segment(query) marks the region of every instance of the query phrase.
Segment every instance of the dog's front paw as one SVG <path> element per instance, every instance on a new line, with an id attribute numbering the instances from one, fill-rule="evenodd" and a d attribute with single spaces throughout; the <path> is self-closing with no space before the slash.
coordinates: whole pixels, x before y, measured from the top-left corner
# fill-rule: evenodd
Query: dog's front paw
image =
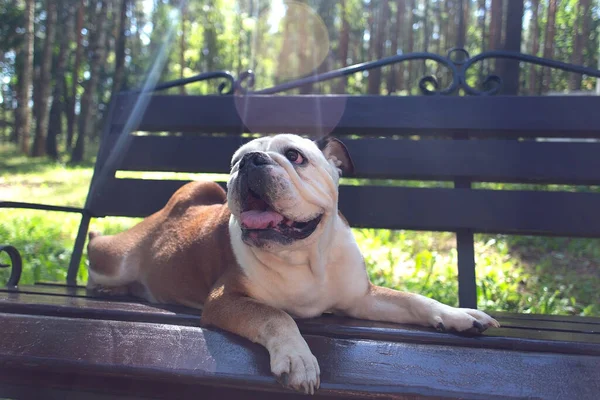
<path id="1" fill-rule="evenodd" d="M 303 339 L 296 341 L 274 345 L 270 354 L 271 371 L 282 385 L 308 394 L 314 394 L 315 390 L 319 388 L 320 384 L 320 371 L 318 363 L 316 359 Z"/>
<path id="2" fill-rule="evenodd" d="M 471 333 L 482 333 L 490 327 L 500 327 L 500 324 L 493 318 L 481 311 L 473 309 L 463 308 L 455 308 L 439 303 L 434 307 L 430 320 L 431 325 L 439 331 L 448 331 L 452 330 L 460 332 Z"/>

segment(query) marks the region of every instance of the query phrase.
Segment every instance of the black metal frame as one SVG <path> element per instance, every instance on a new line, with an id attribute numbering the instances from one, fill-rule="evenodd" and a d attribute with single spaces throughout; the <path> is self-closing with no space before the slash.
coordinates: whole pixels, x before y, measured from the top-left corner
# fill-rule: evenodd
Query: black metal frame
<path id="1" fill-rule="evenodd" d="M 0 263 L 0 268 L 6 268 L 11 267 L 11 273 L 8 281 L 6 285 L 7 288 L 16 288 L 20 279 L 22 272 L 22 259 L 19 252 L 15 247 L 9 245 L 0 246 L 0 253 L 4 252 L 7 253 L 11 260 L 11 264 L 6 264 Z"/>
<path id="2" fill-rule="evenodd" d="M 345 77 L 361 72 L 409 61 L 430 60 L 440 64 L 450 72 L 450 83 L 443 89 L 435 76 L 423 76 L 418 83 L 421 93 L 425 95 L 443 96 L 456 95 L 461 91 L 469 96 L 486 96 L 498 94 L 503 86 L 502 78 L 496 75 L 487 75 L 481 83 L 482 89 L 474 88 L 467 83 L 466 73 L 474 64 L 489 59 L 507 59 L 600 78 L 600 70 L 541 58 L 516 52 L 498 51 L 485 52 L 472 57 L 465 49 L 456 48 L 450 50 L 446 56 L 425 52 L 412 53 L 392 56 L 375 61 L 358 64 L 320 74 L 315 73 L 295 80 L 264 89 L 252 90 L 255 85 L 255 74 L 251 71 L 244 72 L 236 79 L 230 72 L 222 71 L 203 73 L 192 77 L 161 83 L 148 90 L 134 90 L 129 93 L 139 93 L 141 100 L 138 107 L 144 107 L 151 93 L 202 81 L 221 80 L 217 87 L 219 95 L 267 95 L 280 93 L 317 83 Z M 476 308 L 475 266 L 473 243 L 473 232 L 468 230 L 458 230 L 457 235 L 457 246 L 459 262 L 459 298 L 461 306 Z M 82 208 L 64 207 L 14 202 L 0 202 L 0 208 L 18 208 L 80 213 L 82 217 L 69 266 L 66 285 L 76 286 L 76 278 L 92 214 L 87 204 Z M 118 163 L 124 154 L 113 152 L 102 169 L 95 171 L 88 196 L 88 200 L 103 179 L 116 170 Z M 7 286 L 16 288 L 21 272 L 21 258 L 17 250 L 11 246 L 1 246 L 0 251 L 8 252 L 12 263 L 12 272 Z M 126 141 L 137 121 L 129 120 L 119 137 L 119 141 Z M 470 188 L 472 183 L 468 181 L 455 181 L 455 188 Z M 453 138 L 457 140 L 469 139 L 463 135 Z M 111 104 L 109 114 L 113 112 Z M 0 267 L 9 267 L 1 263 Z"/>
<path id="3" fill-rule="evenodd" d="M 469 85 L 466 81 L 466 73 L 474 64 L 490 59 L 506 59 L 576 73 L 588 75 L 592 77 L 600 78 L 600 70 L 596 69 L 533 56 L 517 52 L 503 51 L 499 50 L 484 52 L 472 57 L 464 48 L 453 48 L 444 56 L 427 52 L 417 52 L 392 56 L 375 61 L 367 62 L 353 65 L 320 74 L 314 72 L 304 77 L 268 88 L 252 91 L 255 84 L 255 73 L 250 70 L 241 73 L 237 80 L 229 71 L 219 71 L 200 74 L 193 77 L 170 81 L 156 86 L 152 91 L 161 91 L 195 82 L 219 79 L 226 80 L 218 85 L 218 93 L 223 95 L 240 94 L 259 94 L 264 95 L 275 94 L 295 89 L 312 84 L 349 76 L 361 72 L 409 61 L 429 60 L 439 63 L 451 72 L 451 81 L 445 88 L 441 88 L 436 77 L 430 75 L 419 78 L 419 88 L 424 95 L 453 95 L 462 90 L 468 95 L 477 96 L 498 94 L 502 88 L 503 82 L 501 77 L 491 74 L 486 76 L 481 84 L 485 89 L 480 90 Z M 432 85 L 433 90 L 426 86 Z"/>

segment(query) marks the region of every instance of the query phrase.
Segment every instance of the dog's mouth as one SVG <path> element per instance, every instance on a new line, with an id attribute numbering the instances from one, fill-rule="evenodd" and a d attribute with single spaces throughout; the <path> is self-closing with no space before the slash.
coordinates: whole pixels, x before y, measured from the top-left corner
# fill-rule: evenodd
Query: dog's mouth
<path id="1" fill-rule="evenodd" d="M 240 216 L 241 228 L 246 238 L 267 239 L 287 242 L 306 238 L 312 234 L 316 229 L 322 218 L 322 214 L 308 221 L 295 221 L 287 218 L 273 209 L 267 202 L 252 190 L 249 189 L 243 205 L 243 210 Z"/>

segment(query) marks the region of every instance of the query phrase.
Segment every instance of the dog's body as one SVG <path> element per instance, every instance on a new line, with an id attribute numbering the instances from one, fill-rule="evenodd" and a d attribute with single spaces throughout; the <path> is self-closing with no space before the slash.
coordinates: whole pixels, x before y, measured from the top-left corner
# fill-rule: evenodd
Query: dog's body
<path id="1" fill-rule="evenodd" d="M 372 285 L 369 281 L 362 256 L 348 224 L 336 208 L 340 171 L 352 171 L 353 165 L 344 147 L 338 140 L 329 140 L 319 145 L 294 135 L 278 135 L 252 141 L 234 154 L 227 195 L 216 183 L 189 183 L 175 193 L 164 208 L 129 230 L 114 236 L 89 235 L 90 286 L 121 292 L 126 291 L 159 303 L 176 303 L 203 308 L 203 322 L 233 332 L 265 346 L 270 354 L 272 372 L 288 386 L 311 393 L 319 386 L 319 366 L 291 317 L 313 317 L 329 312 L 365 319 L 432 326 L 438 329 L 471 330 L 481 331 L 499 324 L 482 311 L 454 308 L 416 294 L 404 293 Z"/>
<path id="2" fill-rule="evenodd" d="M 237 266 L 232 252 L 227 225 L 231 215 L 225 203 L 226 199 L 224 189 L 212 182 L 194 182 L 184 186 L 175 193 L 164 208 L 130 229 L 114 236 L 98 236 L 93 232 L 88 251 L 91 265 L 89 273 L 91 285 L 99 285 L 104 291 L 127 292 L 135 294 L 153 302 L 182 304 L 198 308 L 202 306 L 215 282 L 230 266 Z M 214 251 L 222 248 L 226 251 Z"/>

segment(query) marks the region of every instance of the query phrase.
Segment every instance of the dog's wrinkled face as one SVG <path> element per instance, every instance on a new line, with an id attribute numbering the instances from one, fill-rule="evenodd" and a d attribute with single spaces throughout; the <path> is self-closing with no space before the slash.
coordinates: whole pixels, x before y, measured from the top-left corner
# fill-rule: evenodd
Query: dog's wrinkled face
<path id="1" fill-rule="evenodd" d="M 336 139 L 331 138 L 316 142 L 294 135 L 283 134 L 256 139 L 241 147 L 233 156 L 231 173 L 228 185 L 228 205 L 242 232 L 242 240 L 249 245 L 263 248 L 285 246 L 311 237 L 325 218 L 337 211 L 337 190 L 340 174 L 352 172 L 353 165 L 343 144 Z"/>

